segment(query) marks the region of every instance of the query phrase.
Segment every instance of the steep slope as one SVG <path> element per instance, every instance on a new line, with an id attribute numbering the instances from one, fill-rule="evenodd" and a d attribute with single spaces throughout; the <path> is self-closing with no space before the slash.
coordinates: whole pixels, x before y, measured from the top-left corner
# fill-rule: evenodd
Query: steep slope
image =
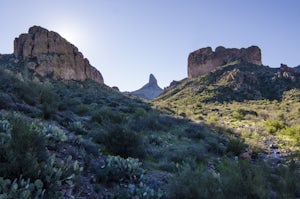
<path id="1" fill-rule="evenodd" d="M 283 161 L 285 158 L 298 157 L 295 159 L 300 159 L 299 153 L 300 149 L 299 144 L 300 136 L 296 133 L 299 129 L 300 91 L 300 73 L 282 64 L 280 68 L 271 68 L 266 66 L 253 64 L 241 61 L 236 61 L 222 66 L 218 66 L 213 70 L 197 77 L 184 79 L 180 82 L 169 87 L 164 93 L 154 100 L 154 104 L 163 111 L 189 119 L 196 122 L 204 122 L 214 125 L 217 132 L 221 128 L 228 129 L 222 133 L 228 133 L 245 141 L 249 146 L 249 154 L 253 154 L 263 159 L 271 159 L 275 162 Z"/>
<path id="2" fill-rule="evenodd" d="M 158 86 L 157 81 L 153 74 L 150 74 L 149 78 L 149 82 L 141 88 L 135 91 L 131 92 L 132 95 L 145 99 L 149 99 L 147 100 L 153 99 L 160 95 L 163 91 L 163 89 L 162 89 Z"/>

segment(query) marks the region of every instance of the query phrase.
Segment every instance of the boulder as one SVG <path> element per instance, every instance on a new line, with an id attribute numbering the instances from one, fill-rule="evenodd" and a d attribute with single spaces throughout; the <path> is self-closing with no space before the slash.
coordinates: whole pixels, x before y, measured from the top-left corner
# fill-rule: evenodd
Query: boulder
<path id="1" fill-rule="evenodd" d="M 191 78 L 199 76 L 207 73 L 211 71 L 220 66 L 236 61 L 240 61 L 257 65 L 262 65 L 261 56 L 261 50 L 256 46 L 250 46 L 252 47 L 238 49 L 234 48 L 226 48 L 219 46 L 213 51 L 211 47 L 202 48 L 193 52 L 189 54 L 188 61 L 188 77 Z"/>
<path id="2" fill-rule="evenodd" d="M 93 80 L 99 83 L 103 84 L 104 82 L 103 78 L 101 74 L 97 69 L 90 65 L 89 61 L 84 57 L 77 47 L 70 43 L 56 32 L 50 31 L 39 26 L 32 26 L 27 34 L 22 34 L 14 40 L 14 55 L 18 60 L 22 60 L 26 63 L 28 68 L 35 70 L 35 72 L 42 76 L 46 76 L 51 77 L 58 80 L 60 79 L 65 80 L 76 80 L 83 81 L 89 79 Z"/>

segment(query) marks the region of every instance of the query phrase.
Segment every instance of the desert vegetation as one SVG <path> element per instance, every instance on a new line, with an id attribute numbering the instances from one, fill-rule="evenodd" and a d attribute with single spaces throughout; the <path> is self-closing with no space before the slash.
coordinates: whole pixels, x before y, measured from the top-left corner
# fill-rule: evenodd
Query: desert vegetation
<path id="1" fill-rule="evenodd" d="M 299 157 L 296 152 L 299 148 L 299 102 L 292 99 L 279 101 L 273 100 L 265 100 L 238 102 L 213 102 L 204 104 L 191 98 L 170 98 L 165 101 L 146 102 L 120 93 L 106 86 L 90 81 L 59 81 L 34 75 L 32 71 L 3 65 L 0 71 L 0 184 L 0 198 L 106 198 L 290 198 L 299 196 L 299 166 L 296 161 Z M 293 156 L 288 156 L 284 164 L 277 164 L 257 158 L 252 160 L 242 156 L 248 148 L 258 154 L 266 151 L 264 139 L 276 139 L 272 144 L 282 146 L 289 146 Z"/>

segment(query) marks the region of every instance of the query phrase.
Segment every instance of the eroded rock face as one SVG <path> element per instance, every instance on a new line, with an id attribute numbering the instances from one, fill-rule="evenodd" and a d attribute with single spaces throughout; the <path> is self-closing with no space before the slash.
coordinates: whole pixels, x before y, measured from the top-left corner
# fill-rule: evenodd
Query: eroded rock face
<path id="1" fill-rule="evenodd" d="M 29 29 L 28 34 L 21 34 L 14 42 L 14 54 L 17 59 L 23 60 L 27 63 L 27 67 L 32 69 L 42 76 L 49 76 L 55 79 L 72 80 L 76 80 L 83 81 L 87 79 L 90 79 L 102 84 L 104 82 L 103 78 L 101 74 L 97 69 L 90 65 L 89 61 L 85 58 L 83 56 L 81 52 L 79 52 L 77 48 L 62 37 L 57 33 L 43 28 L 38 26 L 34 26 Z"/>
<path id="2" fill-rule="evenodd" d="M 258 65 L 262 65 L 261 58 L 261 50 L 256 46 L 250 46 L 252 47 L 238 49 L 234 48 L 229 48 L 227 49 L 221 46 L 216 48 L 214 53 L 211 47 L 202 48 L 189 54 L 188 61 L 188 77 L 191 78 L 199 76 L 207 73 L 215 69 L 216 67 L 221 66 L 234 61 L 241 61 L 249 63 Z"/>

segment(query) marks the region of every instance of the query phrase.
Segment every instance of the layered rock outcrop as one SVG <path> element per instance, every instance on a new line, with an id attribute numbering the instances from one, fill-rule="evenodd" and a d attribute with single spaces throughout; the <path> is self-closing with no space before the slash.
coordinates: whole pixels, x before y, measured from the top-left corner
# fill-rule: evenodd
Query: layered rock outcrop
<path id="1" fill-rule="evenodd" d="M 135 91 L 131 92 L 131 94 L 141 98 L 150 100 L 155 98 L 163 92 L 163 89 L 162 89 L 158 86 L 157 81 L 153 74 L 150 74 L 149 78 L 149 82 L 140 89 L 139 89 Z"/>
<path id="2" fill-rule="evenodd" d="M 89 61 L 87 60 L 77 48 L 62 37 L 57 33 L 43 28 L 38 26 L 32 26 L 27 34 L 21 34 L 14 42 L 14 55 L 18 60 L 22 60 L 26 63 L 27 67 L 33 69 L 37 73 L 43 76 L 53 77 L 54 79 L 71 80 L 76 80 L 83 81 L 89 79 L 93 80 L 99 83 L 103 84 L 104 82 L 103 78 L 101 74 L 97 69 L 90 65 Z"/>
<path id="3" fill-rule="evenodd" d="M 213 70 L 218 67 L 229 63 L 235 61 L 240 61 L 249 63 L 257 65 L 262 65 L 261 56 L 261 50 L 256 46 L 250 46 L 252 47 L 238 49 L 234 48 L 225 48 L 221 46 L 216 48 L 214 52 L 211 47 L 202 48 L 189 54 L 188 61 L 188 77 L 191 78 L 199 76 L 207 73 Z"/>

